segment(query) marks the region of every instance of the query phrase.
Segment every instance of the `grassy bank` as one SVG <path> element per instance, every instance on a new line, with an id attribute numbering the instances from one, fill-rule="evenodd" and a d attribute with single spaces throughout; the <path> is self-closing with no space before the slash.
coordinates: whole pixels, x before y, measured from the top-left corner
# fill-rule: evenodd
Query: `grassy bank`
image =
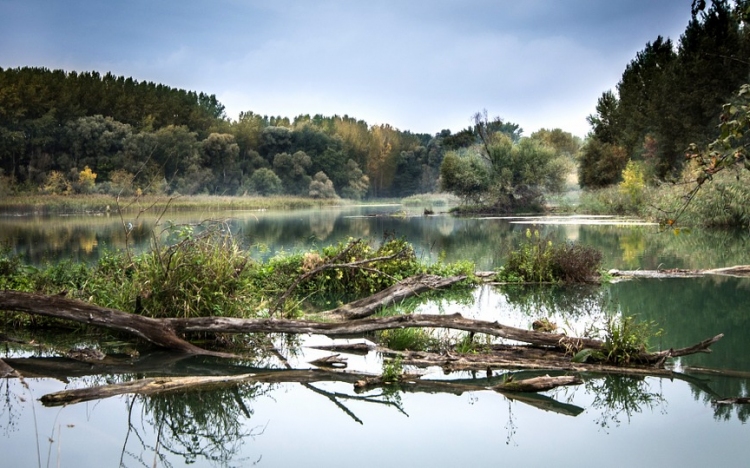
<path id="1" fill-rule="evenodd" d="M 118 202 L 117 198 L 110 195 L 49 195 L 36 194 L 3 197 L 0 201 L 0 213 L 13 214 L 70 214 L 116 212 L 118 208 L 124 212 L 137 212 L 143 210 L 160 211 L 166 209 L 177 211 L 199 210 L 204 211 L 285 209 L 299 209 L 342 205 L 352 202 L 340 199 L 317 199 L 287 196 L 266 197 L 216 196 L 205 195 L 172 197 L 160 196 L 122 197 Z"/>

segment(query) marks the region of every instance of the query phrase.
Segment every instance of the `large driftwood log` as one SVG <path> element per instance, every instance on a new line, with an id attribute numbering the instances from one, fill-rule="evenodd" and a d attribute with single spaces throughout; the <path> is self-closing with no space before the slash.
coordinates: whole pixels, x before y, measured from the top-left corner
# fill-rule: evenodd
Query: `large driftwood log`
<path id="1" fill-rule="evenodd" d="M 713 269 L 680 269 L 676 268 L 670 269 L 646 270 L 620 270 L 614 269 L 607 272 L 614 277 L 624 279 L 637 278 L 651 278 L 655 279 L 672 278 L 685 278 L 698 277 L 708 275 L 717 275 L 737 277 L 746 277 L 750 276 L 750 265 L 739 265 L 737 266 Z"/>
<path id="2" fill-rule="evenodd" d="M 576 376 L 552 376 L 546 375 L 539 377 L 521 380 L 508 380 L 493 387 L 494 390 L 501 392 L 517 392 L 534 393 L 550 390 L 560 386 L 579 385 L 583 383 L 583 380 Z"/>
<path id="3" fill-rule="evenodd" d="M 319 322 L 307 320 L 267 319 L 244 319 L 224 317 L 168 318 L 162 319 L 149 318 L 58 296 L 48 296 L 12 291 L 0 291 L 0 310 L 18 311 L 65 319 L 133 334 L 160 346 L 188 353 L 226 357 L 237 356 L 202 349 L 182 339 L 178 334 L 189 333 L 269 333 L 320 334 L 333 337 L 362 334 L 382 330 L 405 328 L 445 328 L 485 334 L 501 338 L 567 351 L 576 351 L 584 348 L 603 349 L 604 343 L 598 340 L 546 333 L 512 327 L 495 322 L 467 319 L 459 314 L 447 315 L 422 314 L 367 318 L 343 322 Z M 667 357 L 710 351 L 709 346 L 719 340 L 723 335 L 718 335 L 693 346 L 676 350 L 672 349 L 656 353 L 642 353 L 636 360 L 661 365 Z"/>
<path id="4" fill-rule="evenodd" d="M 401 281 L 390 287 L 365 298 L 354 301 L 325 313 L 334 318 L 342 318 L 348 320 L 361 319 L 372 315 L 383 307 L 388 306 L 427 291 L 446 288 L 466 279 L 466 276 L 457 276 L 445 278 L 434 275 L 418 275 Z"/>
<path id="5" fill-rule="evenodd" d="M 177 335 L 169 322 L 162 320 L 128 313 L 114 309 L 101 307 L 93 304 L 56 295 L 51 296 L 13 291 L 0 291 L 0 310 L 15 311 L 67 320 L 132 334 L 159 346 L 187 353 L 228 357 L 233 355 L 205 350 L 186 341 Z"/>
<path id="6" fill-rule="evenodd" d="M 357 390 L 368 390 L 393 383 L 383 381 L 380 377 L 370 374 L 337 371 L 288 369 L 226 376 L 202 376 L 146 378 L 133 381 L 79 389 L 65 390 L 44 395 L 40 399 L 45 406 L 57 406 L 97 400 L 127 394 L 151 395 L 183 391 L 198 391 L 225 388 L 248 383 L 299 383 L 305 385 L 326 381 L 334 381 L 352 383 Z M 502 387 L 502 383 L 494 385 L 493 379 L 450 380 L 422 379 L 416 374 L 401 379 L 399 389 L 406 392 L 449 393 L 460 395 L 465 392 L 493 390 L 503 393 L 508 392 L 538 392 L 548 390 L 561 385 L 580 385 L 583 381 L 574 376 L 538 377 L 517 380 L 518 385 L 526 383 L 526 391 Z M 545 409 L 554 411 L 559 402 L 548 398 L 538 398 L 544 402 Z M 579 411 L 572 411 L 566 407 L 565 413 L 576 415 Z M 366 380 L 368 385 L 362 385 Z"/>

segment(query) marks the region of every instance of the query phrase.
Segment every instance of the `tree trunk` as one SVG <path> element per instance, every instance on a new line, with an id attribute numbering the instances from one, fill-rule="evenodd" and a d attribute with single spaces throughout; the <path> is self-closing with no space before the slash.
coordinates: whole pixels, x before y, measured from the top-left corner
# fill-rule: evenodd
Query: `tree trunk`
<path id="1" fill-rule="evenodd" d="M 521 380 L 510 380 L 494 386 L 493 389 L 500 392 L 518 392 L 533 393 L 550 390 L 560 386 L 579 385 L 584 382 L 577 376 L 559 376 L 551 377 L 547 375 L 545 376 Z"/>

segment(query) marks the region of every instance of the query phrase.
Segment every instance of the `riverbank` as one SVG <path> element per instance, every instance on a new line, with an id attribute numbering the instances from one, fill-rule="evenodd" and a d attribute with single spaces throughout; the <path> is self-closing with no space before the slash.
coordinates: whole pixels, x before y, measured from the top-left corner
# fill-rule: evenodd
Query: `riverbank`
<path id="1" fill-rule="evenodd" d="M 288 196 L 260 197 L 202 195 L 192 196 L 157 196 L 147 195 L 139 197 L 124 197 L 119 199 L 110 195 L 49 195 L 35 194 L 4 197 L 0 202 L 0 213 L 8 215 L 108 213 L 150 211 L 159 211 L 167 209 L 173 211 L 188 211 L 192 210 L 209 211 L 289 209 L 301 209 L 352 204 L 351 200 L 337 199 L 317 199 Z"/>

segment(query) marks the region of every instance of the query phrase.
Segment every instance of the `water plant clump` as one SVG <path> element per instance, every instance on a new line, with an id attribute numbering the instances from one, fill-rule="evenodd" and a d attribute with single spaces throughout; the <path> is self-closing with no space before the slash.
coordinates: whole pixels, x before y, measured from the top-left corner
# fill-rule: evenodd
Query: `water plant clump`
<path id="1" fill-rule="evenodd" d="M 610 363 L 617 365 L 626 365 L 639 362 L 642 356 L 648 353 L 650 340 L 660 337 L 664 331 L 656 328 L 656 323 L 652 321 L 639 322 L 634 316 L 611 316 L 600 329 L 591 329 L 586 335 L 601 337 L 603 343 L 602 350 L 582 349 L 573 356 L 573 362 L 585 362 L 589 360 Z"/>
<path id="2" fill-rule="evenodd" d="M 383 382 L 390 383 L 395 383 L 399 381 L 404 373 L 403 360 L 401 356 L 394 357 L 396 358 L 385 360 L 384 358 L 382 365 L 382 372 L 381 377 Z"/>
<path id="3" fill-rule="evenodd" d="M 597 276 L 601 264 L 602 256 L 601 252 L 591 247 L 575 243 L 556 244 L 540 235 L 538 230 L 526 229 L 526 239 L 519 249 L 511 252 L 508 256 L 506 263 L 497 274 L 498 280 L 505 282 L 531 283 L 586 282 Z"/>

